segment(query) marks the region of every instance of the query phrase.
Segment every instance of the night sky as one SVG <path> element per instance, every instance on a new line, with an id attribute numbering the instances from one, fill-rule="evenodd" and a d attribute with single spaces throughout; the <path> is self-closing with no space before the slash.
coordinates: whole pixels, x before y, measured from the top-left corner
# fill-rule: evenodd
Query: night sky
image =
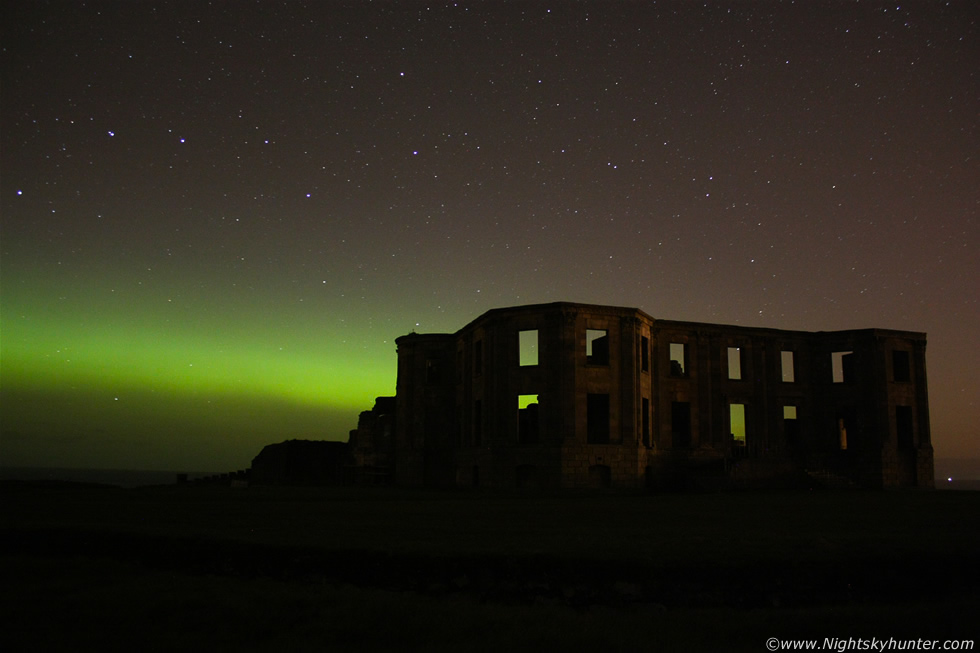
<path id="1" fill-rule="evenodd" d="M 395 338 L 409 332 L 452 332 L 490 308 L 541 302 L 570 301 L 637 307 L 658 318 L 806 330 L 877 327 L 927 332 L 932 431 L 937 458 L 976 458 L 980 415 L 980 179 L 978 6 L 975 0 L 952 2 L 357 2 L 6 2 L 1 9 L 0 252 L 1 463 L 19 465 L 224 471 L 244 468 L 265 444 L 292 438 L 344 439 L 376 396 L 395 393 Z"/>

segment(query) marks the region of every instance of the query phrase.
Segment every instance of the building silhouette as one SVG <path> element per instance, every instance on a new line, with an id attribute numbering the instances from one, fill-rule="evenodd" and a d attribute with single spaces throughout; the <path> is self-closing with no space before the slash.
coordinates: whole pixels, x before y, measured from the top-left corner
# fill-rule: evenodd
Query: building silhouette
<path id="1" fill-rule="evenodd" d="M 565 303 L 553 303 L 490 310 L 453 334 L 409 334 L 396 339 L 398 362 L 396 398 L 382 397 L 351 434 L 351 450 L 360 478 L 409 486 L 455 486 L 583 488 L 782 486 L 798 484 L 857 487 L 933 487 L 933 476 L 925 361 L 926 334 L 882 329 L 806 332 L 661 320 L 634 308 Z"/>
<path id="2" fill-rule="evenodd" d="M 345 482 L 346 465 L 349 459 L 349 443 L 330 441 L 314 441 L 293 439 L 274 444 L 266 445 L 252 461 L 249 473 L 249 480 L 256 485 L 340 485 Z"/>

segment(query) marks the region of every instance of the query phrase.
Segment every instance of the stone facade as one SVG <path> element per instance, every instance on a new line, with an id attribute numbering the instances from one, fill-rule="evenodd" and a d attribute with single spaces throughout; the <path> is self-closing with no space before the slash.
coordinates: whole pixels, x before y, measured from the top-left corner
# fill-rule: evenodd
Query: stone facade
<path id="1" fill-rule="evenodd" d="M 363 451 L 354 458 L 366 462 L 369 455 L 399 485 L 580 488 L 595 487 L 718 487 L 808 483 L 868 487 L 933 487 L 924 334 L 875 329 L 834 332 L 801 332 L 653 319 L 639 309 L 564 303 L 493 309 L 453 334 L 408 334 L 397 339 L 398 368 L 393 437 L 378 444 L 384 451 Z"/>
<path id="2" fill-rule="evenodd" d="M 372 410 L 360 413 L 357 429 L 352 430 L 349 435 L 349 448 L 353 465 L 348 471 L 347 477 L 350 482 L 361 485 L 383 485 L 391 482 L 394 468 L 394 430 L 396 406 L 395 397 L 378 397 Z"/>

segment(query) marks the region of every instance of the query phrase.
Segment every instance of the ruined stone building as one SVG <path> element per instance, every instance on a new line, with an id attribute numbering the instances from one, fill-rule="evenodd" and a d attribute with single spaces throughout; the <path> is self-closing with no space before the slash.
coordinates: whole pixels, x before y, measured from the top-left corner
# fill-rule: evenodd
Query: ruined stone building
<path id="1" fill-rule="evenodd" d="M 379 398 L 374 410 L 365 412 L 351 438 L 351 450 L 358 467 L 370 478 L 411 486 L 553 487 L 713 487 L 808 484 L 862 487 L 932 487 L 933 475 L 925 363 L 926 334 L 882 329 L 806 332 L 661 320 L 634 308 L 563 303 L 492 309 L 452 334 L 409 334 L 396 339 L 398 362 L 396 397 Z"/>

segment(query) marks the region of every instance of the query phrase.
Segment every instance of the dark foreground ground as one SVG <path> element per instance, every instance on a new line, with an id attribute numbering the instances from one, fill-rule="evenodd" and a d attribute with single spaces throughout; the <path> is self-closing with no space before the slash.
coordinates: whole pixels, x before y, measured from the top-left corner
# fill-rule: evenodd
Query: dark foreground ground
<path id="1" fill-rule="evenodd" d="M 816 492 L 700 494 L 593 494 L 547 495 L 400 492 L 395 490 L 179 487 L 127 489 L 7 483 L 0 488 L 0 650 L 254 651 L 634 651 L 767 650 L 767 640 L 812 638 L 861 639 L 977 639 L 980 604 L 980 492 Z"/>

